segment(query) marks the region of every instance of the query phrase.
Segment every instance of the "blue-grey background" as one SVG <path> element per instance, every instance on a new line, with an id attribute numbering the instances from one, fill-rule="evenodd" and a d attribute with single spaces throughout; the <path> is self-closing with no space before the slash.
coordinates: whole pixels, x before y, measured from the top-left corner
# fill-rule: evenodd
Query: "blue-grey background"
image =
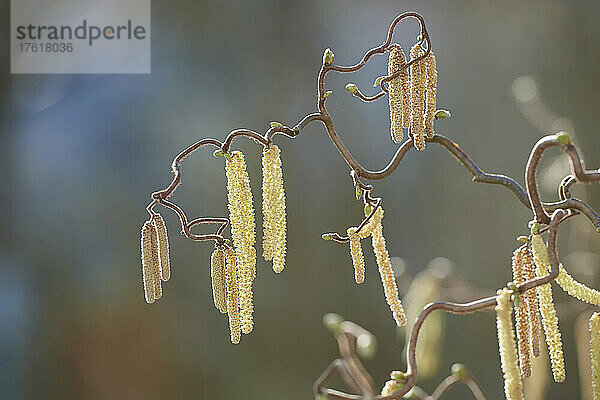
<path id="1" fill-rule="evenodd" d="M 379 339 L 379 354 L 366 365 L 381 386 L 390 370 L 404 368 L 403 341 L 396 333 L 366 241 L 367 282 L 356 287 L 346 246 L 320 240 L 321 232 L 342 231 L 360 219 L 361 205 L 355 201 L 347 167 L 319 125 L 308 126 L 297 139 L 277 138 L 283 157 L 288 213 L 289 256 L 285 272 L 277 277 L 263 260 L 257 264 L 255 331 L 236 346 L 230 345 L 226 320 L 212 305 L 208 262 L 213 244 L 192 242 L 179 235 L 175 214 L 164 211 L 171 239 L 172 279 L 164 285 L 164 298 L 151 306 L 144 303 L 140 276 L 139 234 L 150 192 L 169 184 L 171 159 L 194 140 L 208 136 L 223 138 L 232 129 L 243 127 L 264 131 L 272 119 L 292 125 L 315 108 L 315 81 L 324 48 L 332 47 L 338 64 L 356 63 L 366 50 L 382 42 L 393 16 L 410 9 L 424 14 L 438 60 L 439 76 L 438 106 L 452 110 L 453 118 L 437 122 L 435 130 L 456 140 L 486 171 L 507 173 L 522 182 L 524 165 L 532 145 L 544 134 L 569 126 L 591 167 L 600 165 L 597 125 L 599 107 L 600 3 L 593 1 L 252 1 L 154 1 L 152 5 L 152 75 L 9 75 L 9 2 L 4 0 L 0 12 L 1 49 L 0 76 L 0 172 L 2 179 L 0 222 L 0 397 L 8 399 L 311 399 L 313 381 L 337 354 L 335 342 L 321 324 L 322 314 L 333 310 L 371 330 Z M 431 144 L 424 153 L 411 152 L 392 176 L 375 184 L 375 194 L 383 196 L 386 213 L 384 224 L 390 252 L 407 263 L 398 285 L 405 290 L 411 278 L 438 255 L 454 262 L 453 275 L 488 293 L 510 281 L 510 256 L 531 215 L 506 188 L 472 183 L 470 174 L 439 147 Z M 382 168 L 396 149 L 389 139 L 387 101 L 364 105 L 342 89 L 351 80 L 367 91 L 375 77 L 386 73 L 386 57 L 378 57 L 358 74 L 328 78 L 327 87 L 335 92 L 327 101 L 340 135 L 358 160 L 371 169 Z M 446 318 L 438 373 L 419 382 L 429 392 L 447 375 L 452 363 L 460 360 L 472 370 L 490 400 L 503 397 L 493 313 Z M 183 166 L 184 182 L 173 198 L 193 216 L 226 214 L 224 164 L 206 151 L 188 158 Z M 598 237 L 590 235 L 587 222 L 580 218 L 561 229 L 561 254 L 579 260 L 569 267 L 578 278 L 598 288 Z M 580 380 L 574 323 L 580 308 L 559 306 L 566 353 L 567 382 L 548 385 L 547 399 L 581 398 Z M 251 141 L 241 139 L 234 144 L 246 154 L 260 224 L 260 151 Z M 555 186 L 565 172 L 563 163 L 548 155 L 542 164 L 556 173 L 545 174 L 542 186 L 545 199 L 555 199 Z M 414 21 L 401 24 L 394 38 L 406 48 L 412 44 L 418 27 Z M 600 208 L 600 191 L 593 187 L 575 192 Z M 467 392 L 457 387 L 446 398 L 465 398 Z"/>

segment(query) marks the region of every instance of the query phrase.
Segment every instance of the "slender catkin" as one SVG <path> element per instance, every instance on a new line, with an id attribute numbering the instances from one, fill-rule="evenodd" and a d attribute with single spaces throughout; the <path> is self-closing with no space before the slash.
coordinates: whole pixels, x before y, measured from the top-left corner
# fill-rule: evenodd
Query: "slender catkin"
<path id="1" fill-rule="evenodd" d="M 363 253 L 359 235 L 355 233 L 357 232 L 357 227 L 349 227 L 347 233 L 349 238 L 350 252 L 353 264 L 355 280 L 357 284 L 363 283 L 365 278 L 365 265 Z"/>
<path id="2" fill-rule="evenodd" d="M 547 345 L 552 365 L 553 376 L 556 382 L 563 382 L 565 379 L 565 373 L 561 334 L 558 325 L 558 319 L 553 301 L 551 285 L 549 283 L 536 287 L 544 331 Z M 536 272 L 537 276 L 545 276 L 550 269 L 550 262 L 546 246 L 540 235 L 532 235 L 531 243 L 533 252 L 534 262 L 536 266 Z"/>
<path id="3" fill-rule="evenodd" d="M 570 295 L 582 301 L 589 303 L 589 304 L 600 305 L 600 292 L 594 289 L 590 288 L 584 284 L 579 282 L 573 278 L 561 264 L 559 267 L 559 274 L 555 281 L 562 287 L 562 289 Z"/>
<path id="4" fill-rule="evenodd" d="M 227 283 L 225 277 L 225 257 L 224 252 L 220 249 L 216 247 L 211 256 L 211 277 L 214 303 L 216 308 L 222 313 L 227 313 Z"/>
<path id="5" fill-rule="evenodd" d="M 425 132 L 428 138 L 432 138 L 434 134 L 434 116 L 436 109 L 437 81 L 437 76 L 436 59 L 432 49 L 425 59 L 425 72 L 427 80 L 426 87 L 426 95 L 424 120 Z"/>
<path id="6" fill-rule="evenodd" d="M 154 269 L 153 262 L 154 262 L 152 246 L 152 232 L 156 230 L 151 221 L 146 221 L 143 225 L 141 232 L 141 247 L 142 269 L 142 275 L 145 298 L 147 303 L 152 303 L 155 301 L 154 286 L 154 277 L 153 273 Z"/>
<path id="7" fill-rule="evenodd" d="M 591 380 L 593 396 L 593 400 L 600 400 L 600 313 L 597 312 L 592 315 L 589 322 L 590 336 L 590 346 L 591 368 Z"/>
<path id="8" fill-rule="evenodd" d="M 250 333 L 253 328 L 253 302 L 252 285 L 256 272 L 255 227 L 253 201 L 244 155 L 238 151 L 234 151 L 226 161 L 226 168 L 228 199 L 232 237 L 237 261 L 237 284 L 239 288 L 239 301 L 241 328 L 243 333 Z"/>
<path id="9" fill-rule="evenodd" d="M 537 294 L 535 289 L 531 289 L 522 294 L 526 306 L 529 319 L 530 341 L 532 353 L 536 358 L 540 355 L 540 344 L 541 324 L 539 310 L 539 304 Z M 530 280 L 535 278 L 535 267 L 529 244 L 520 247 L 523 266 L 523 277 L 524 281 Z"/>
<path id="10" fill-rule="evenodd" d="M 286 248 L 286 215 L 285 194 L 283 182 L 282 164 L 280 156 L 280 150 L 276 145 L 272 145 L 263 151 L 262 163 L 263 175 L 263 255 L 266 260 L 273 260 L 273 268 L 274 272 L 278 273 L 282 272 L 285 266 Z"/>
<path id="11" fill-rule="evenodd" d="M 531 374 L 531 351 L 530 344 L 529 317 L 526 302 L 524 300 L 515 310 L 515 319 L 518 344 L 519 362 L 521 374 L 524 377 L 529 377 Z M 514 251 L 512 258 L 512 262 L 513 280 L 514 284 L 518 285 L 524 282 L 523 263 L 521 248 L 519 248 Z"/>
<path id="12" fill-rule="evenodd" d="M 152 229 L 150 229 L 150 240 L 151 244 L 150 249 L 150 256 L 151 260 L 150 264 L 152 269 L 154 298 L 157 300 L 162 297 L 162 287 L 161 280 L 160 263 L 159 250 L 158 235 L 156 227 L 152 220 L 151 222 Z"/>
<path id="13" fill-rule="evenodd" d="M 373 229 L 372 236 L 372 245 L 377 262 L 385 294 L 386 300 L 391 310 L 397 326 L 404 326 L 407 322 L 406 315 L 398 295 L 398 291 L 389 255 L 387 250 L 381 222 Z"/>
<path id="14" fill-rule="evenodd" d="M 407 81 L 408 73 L 406 67 L 399 76 L 389 81 L 389 96 L 390 118 L 390 132 L 392 140 L 396 143 L 401 143 L 403 136 L 403 132 L 402 128 L 403 124 L 404 106 L 403 95 L 403 79 Z M 388 75 L 392 75 L 398 72 L 406 63 L 406 58 L 402 49 L 399 45 L 395 45 L 391 48 L 388 63 Z"/>
<path id="15" fill-rule="evenodd" d="M 410 107 L 411 111 L 410 130 L 411 135 L 414 141 L 414 145 L 417 150 L 425 150 L 424 117 L 424 108 L 426 81 L 425 66 L 423 60 L 413 63 L 410 67 Z M 411 48 L 410 55 L 411 61 L 423 55 L 424 52 L 419 42 Z"/>
<path id="16" fill-rule="evenodd" d="M 225 251 L 226 261 L 226 267 L 225 271 L 226 281 L 226 292 L 227 312 L 229 320 L 231 342 L 235 344 L 239 344 L 241 335 L 240 324 L 240 314 L 238 296 L 238 285 L 236 272 L 237 268 L 236 256 L 234 250 L 228 247 Z"/>
<path id="17" fill-rule="evenodd" d="M 510 298 L 510 293 L 506 288 L 498 290 L 496 300 L 497 300 L 496 315 L 499 350 L 501 361 L 501 366 L 504 378 L 504 387 L 505 395 L 507 400 L 516 400 L 523 399 L 523 387 L 518 365 L 517 364 L 517 351 L 515 343 L 511 316 L 512 310 L 512 304 Z"/>
<path id="18" fill-rule="evenodd" d="M 155 214 L 152 219 L 152 221 L 156 228 L 157 232 L 158 245 L 158 249 L 160 261 L 160 268 L 161 278 L 164 282 L 170 279 L 170 268 L 169 247 L 167 231 L 165 223 L 161 215 L 159 214 Z"/>
<path id="19" fill-rule="evenodd" d="M 366 238 L 371 235 L 375 227 L 380 224 L 384 214 L 383 208 L 379 207 L 375 211 L 372 216 L 358 233 L 361 239 Z"/>

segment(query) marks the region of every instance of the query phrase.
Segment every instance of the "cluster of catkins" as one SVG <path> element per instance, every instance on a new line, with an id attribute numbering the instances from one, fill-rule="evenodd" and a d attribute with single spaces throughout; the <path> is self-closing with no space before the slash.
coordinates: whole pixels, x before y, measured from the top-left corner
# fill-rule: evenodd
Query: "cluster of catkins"
<path id="1" fill-rule="evenodd" d="M 551 266 L 546 245 L 540 235 L 535 232 L 527 242 L 514 251 L 512 258 L 513 282 L 509 286 L 512 290 L 503 289 L 498 292 L 497 301 L 497 317 L 498 339 L 505 384 L 505 395 L 508 400 L 523 399 L 522 379 L 531 376 L 532 369 L 531 356 L 538 357 L 540 353 L 540 335 L 543 330 L 550 358 L 554 380 L 559 383 L 565 381 L 565 369 L 561 337 L 556 310 L 553 302 L 552 287 L 550 282 L 520 294 L 515 286 L 537 277 L 547 276 L 550 272 Z M 590 288 L 577 281 L 560 265 L 559 274 L 555 281 L 568 294 L 590 304 L 600 305 L 600 292 Z M 591 351 L 594 400 L 600 400 L 600 314 L 595 313 L 590 320 Z M 512 303 L 515 302 L 516 344 L 512 324 Z"/>
<path id="2" fill-rule="evenodd" d="M 424 58 L 411 64 L 409 68 L 402 69 L 407 63 L 405 55 L 401 47 L 396 44 L 391 47 L 388 64 L 388 75 L 390 76 L 401 70 L 400 74 L 389 82 L 390 132 L 393 141 L 401 144 L 403 137 L 403 129 L 407 129 L 414 141 L 414 145 L 417 150 L 425 150 L 425 134 L 429 139 L 434 135 L 433 123 L 435 119 L 437 75 L 435 55 L 432 51 Z M 411 60 L 421 57 L 426 53 L 419 42 L 411 48 L 410 53 Z"/>
<path id="3" fill-rule="evenodd" d="M 365 263 L 360 240 L 371 236 L 372 240 L 372 245 L 378 266 L 382 282 L 386 300 L 392 312 L 394 320 L 398 326 L 402 326 L 406 324 L 407 320 L 406 315 L 399 297 L 394 274 L 383 234 L 382 220 L 384 212 L 380 205 L 378 206 L 367 222 L 359 231 L 357 227 L 352 227 L 348 228 L 347 233 L 349 238 L 350 250 L 354 268 L 355 279 L 356 283 L 360 284 L 364 282 L 365 274 Z M 365 215 L 370 216 L 370 206 L 365 207 Z"/>
<path id="4" fill-rule="evenodd" d="M 147 303 L 152 303 L 162 297 L 162 286 L 161 281 L 167 281 L 170 277 L 170 268 L 168 239 L 166 227 L 163 218 L 158 214 L 154 214 L 151 218 L 143 224 L 141 232 L 142 275 L 145 298 Z"/>

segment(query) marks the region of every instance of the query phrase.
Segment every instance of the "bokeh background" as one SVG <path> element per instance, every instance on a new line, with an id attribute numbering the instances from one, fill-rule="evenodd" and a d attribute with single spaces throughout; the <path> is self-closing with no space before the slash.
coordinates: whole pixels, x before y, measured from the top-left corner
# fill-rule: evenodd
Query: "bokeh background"
<path id="1" fill-rule="evenodd" d="M 485 171 L 506 173 L 522 182 L 524 165 L 532 145 L 543 135 L 566 129 L 573 133 L 590 167 L 600 165 L 600 138 L 597 133 L 600 47 L 599 3 L 595 1 L 235 1 L 154 1 L 152 5 L 152 73 L 148 75 L 9 75 L 9 2 L 4 0 L 0 12 L 1 52 L 0 75 L 0 200 L 0 397 L 7 399 L 311 399 L 313 381 L 338 353 L 334 339 L 321 323 L 323 313 L 334 311 L 372 331 L 378 337 L 379 353 L 365 364 L 381 386 L 391 370 L 405 368 L 403 331 L 397 332 L 384 299 L 374 259 L 366 242 L 367 281 L 356 287 L 346 246 L 320 240 L 323 232 L 344 230 L 362 216 L 345 164 L 318 123 L 307 127 L 295 141 L 280 136 L 275 141 L 282 149 L 288 212 L 289 257 L 285 271 L 277 277 L 263 260 L 257 263 L 255 331 L 236 346 L 230 344 L 226 319 L 212 305 L 209 274 L 210 243 L 196 244 L 178 234 L 178 221 L 171 211 L 163 212 L 170 232 L 173 278 L 164 285 L 164 298 L 152 305 L 145 304 L 141 285 L 139 235 L 150 193 L 171 182 L 170 161 L 182 149 L 203 136 L 222 138 L 232 129 L 243 127 L 264 131 L 272 119 L 291 125 L 315 108 L 315 81 L 324 48 L 331 47 L 339 64 L 354 64 L 368 49 L 382 42 L 391 19 L 406 9 L 424 14 L 437 56 L 439 72 L 438 106 L 452 110 L 453 118 L 436 123 L 436 130 L 458 142 Z M 411 281 L 437 257 L 438 298 L 464 300 L 491 293 L 510 279 L 510 256 L 531 215 L 506 188 L 472 183 L 470 174 L 439 146 L 430 145 L 424 153 L 410 152 L 392 177 L 375 183 L 374 193 L 384 197 L 385 232 L 403 294 L 408 291 Z M 388 102 L 360 103 L 343 89 L 350 80 L 368 92 L 374 78 L 385 73 L 387 57 L 378 57 L 354 76 L 332 76 L 325 85 L 335 92 L 327 101 L 340 135 L 358 160 L 371 169 L 380 169 L 396 150 L 388 134 Z M 436 368 L 418 384 L 431 392 L 455 362 L 464 362 L 473 372 L 489 399 L 504 398 L 493 312 L 444 317 Z M 183 166 L 184 182 L 173 198 L 192 216 L 227 215 L 223 162 L 206 151 L 188 158 Z M 569 302 L 555 290 L 566 350 L 567 382 L 539 384 L 531 399 L 590 398 L 585 379 L 586 339 L 579 315 L 591 310 Z M 580 217 L 562 226 L 560 241 L 562 258 L 577 278 L 599 288 L 599 241 Z M 246 154 L 260 229 L 260 151 L 251 141 L 240 139 L 234 145 Z M 541 184 L 545 199 L 555 199 L 555 187 L 567 170 L 563 159 L 555 153 L 545 157 Z M 414 42 L 418 24 L 412 21 L 401 24 L 393 39 L 407 48 Z M 600 208 L 599 187 L 577 188 L 575 192 Z M 458 387 L 447 394 L 448 399 L 465 399 L 467 391 Z M 547 378 L 547 367 L 542 366 L 540 382 Z"/>

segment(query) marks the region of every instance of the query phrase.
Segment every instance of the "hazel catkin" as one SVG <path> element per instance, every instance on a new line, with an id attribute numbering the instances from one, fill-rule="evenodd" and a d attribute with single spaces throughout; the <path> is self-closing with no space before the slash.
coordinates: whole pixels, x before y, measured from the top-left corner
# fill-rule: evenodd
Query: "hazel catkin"
<path id="1" fill-rule="evenodd" d="M 230 215 L 231 229 L 237 264 L 237 284 L 239 288 L 239 308 L 241 328 L 243 333 L 250 333 L 253 328 L 253 301 L 252 286 L 256 271 L 255 228 L 253 201 L 244 155 L 238 151 L 234 151 L 228 158 L 225 165 L 227 180 L 228 206 Z"/>
<path id="2" fill-rule="evenodd" d="M 408 76 L 408 70 L 405 68 L 399 76 L 389 81 L 389 97 L 390 119 L 390 133 L 392 140 L 396 143 L 401 143 L 403 138 L 403 129 L 405 114 L 408 118 L 410 107 L 410 95 L 407 90 Z M 396 44 L 391 47 L 388 63 L 388 75 L 390 76 L 398 72 L 406 63 L 406 57 L 401 47 Z M 409 100 L 407 105 L 405 98 Z"/>
<path id="3" fill-rule="evenodd" d="M 496 310 L 496 316 L 499 350 L 501 361 L 501 366 L 504 378 L 504 387 L 505 395 L 507 400 L 523 400 L 523 387 L 518 365 L 517 364 L 517 351 L 514 339 L 514 335 L 511 316 L 512 312 L 512 305 L 509 290 L 505 288 L 498 291 L 496 299 L 497 303 Z"/>
<path id="4" fill-rule="evenodd" d="M 146 302 L 150 304 L 155 301 L 155 296 L 154 271 L 157 266 L 153 265 L 157 261 L 154 257 L 153 242 L 152 237 L 156 230 L 155 226 L 153 225 L 151 221 L 146 221 L 143 225 L 141 232 L 141 247 L 142 269 L 142 275 L 144 291 Z"/>
<path id="5" fill-rule="evenodd" d="M 365 278 L 365 265 L 363 253 L 359 235 L 357 233 L 357 227 L 351 227 L 347 229 L 347 234 L 349 238 L 350 252 L 353 263 L 355 280 L 357 284 L 363 283 Z"/>
<path id="6" fill-rule="evenodd" d="M 536 290 L 535 289 L 531 289 L 523 293 L 524 300 L 527 310 L 529 321 L 529 325 L 530 341 L 532 354 L 537 358 L 540 354 L 540 344 L 541 324 L 539 310 L 539 303 Z M 535 278 L 535 267 L 529 244 L 520 247 L 523 267 L 523 280 L 526 281 Z"/>
<path id="7" fill-rule="evenodd" d="M 273 268 L 274 272 L 278 273 L 282 272 L 285 266 L 286 248 L 286 215 L 285 194 L 283 182 L 282 163 L 280 157 L 280 149 L 275 145 L 271 145 L 263 151 L 262 163 L 263 179 L 263 257 L 267 260 L 273 260 Z"/>
<path id="8" fill-rule="evenodd" d="M 520 371 L 523 377 L 529 377 L 531 374 L 531 354 L 530 343 L 529 318 L 527 306 L 524 300 L 515 310 L 515 316 L 517 339 Z M 524 282 L 523 263 L 521 248 L 519 248 L 514 251 L 512 258 L 513 284 L 518 285 Z"/>
<path id="9" fill-rule="evenodd" d="M 227 312 L 229 320 L 231 342 L 237 345 L 240 341 L 241 334 L 240 323 L 240 314 L 238 298 L 238 284 L 236 270 L 237 270 L 236 257 L 234 250 L 228 247 L 225 251 L 226 261 L 226 267 L 225 271 L 226 281 L 226 286 L 227 294 L 226 292 Z"/>
<path id="10" fill-rule="evenodd" d="M 410 130 L 411 135 L 414 141 L 414 145 L 417 150 L 425 150 L 424 117 L 424 107 L 426 84 L 426 75 L 425 66 L 422 59 L 410 65 L 410 107 L 411 111 Z M 410 55 L 412 61 L 422 56 L 424 52 L 420 44 L 418 43 L 411 48 Z"/>
<path id="11" fill-rule="evenodd" d="M 432 138 L 434 134 L 434 117 L 436 109 L 437 79 L 436 59 L 432 49 L 424 59 L 425 65 L 425 73 L 427 81 L 426 84 L 426 94 L 424 120 L 424 126 L 425 132 L 428 138 Z"/>
<path id="12" fill-rule="evenodd" d="M 170 279 L 170 267 L 169 248 L 167 231 L 165 223 L 161 215 L 159 214 L 155 214 L 152 219 L 152 221 L 155 226 L 157 231 L 158 249 L 159 256 L 160 262 L 160 270 L 161 278 L 164 282 Z"/>
<path id="13" fill-rule="evenodd" d="M 214 303 L 215 307 L 222 313 L 227 313 L 227 286 L 225 270 L 225 255 L 222 249 L 216 247 L 211 256 L 211 277 Z"/>
<path id="14" fill-rule="evenodd" d="M 589 322 L 590 338 L 590 347 L 591 369 L 591 382 L 592 386 L 593 400 L 600 400 L 600 313 L 596 312 L 591 317 Z"/>
<path id="15" fill-rule="evenodd" d="M 558 319 L 553 301 L 551 284 L 547 283 L 536 287 L 544 331 L 547 345 L 551 361 L 554 380 L 562 383 L 565 379 L 565 371 L 561 335 L 558 324 Z M 537 276 L 545 276 L 550 269 L 550 262 L 546 246 L 540 235 L 532 235 L 531 243 L 533 252 L 533 256 L 536 267 L 536 272 Z"/>

